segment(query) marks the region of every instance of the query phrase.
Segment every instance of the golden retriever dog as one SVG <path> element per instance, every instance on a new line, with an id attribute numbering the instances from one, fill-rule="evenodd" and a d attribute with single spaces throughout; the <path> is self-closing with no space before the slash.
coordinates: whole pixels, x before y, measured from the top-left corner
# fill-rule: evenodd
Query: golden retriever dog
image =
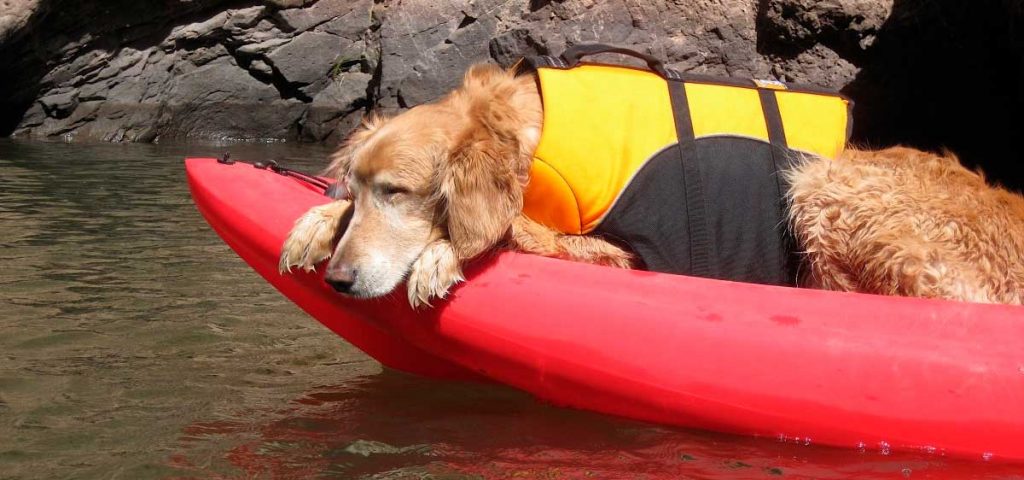
<path id="1" fill-rule="evenodd" d="M 535 78 L 489 65 L 476 65 L 466 73 L 462 86 L 435 103 L 420 105 L 390 119 L 375 117 L 363 123 L 334 155 L 325 173 L 347 184 L 347 197 L 314 208 L 298 220 L 283 247 L 279 267 L 283 273 L 296 267 L 310 270 L 329 257 L 324 279 L 341 293 L 362 298 L 381 297 L 406 282 L 409 302 L 416 307 L 445 296 L 463 278 L 462 265 L 486 252 L 503 248 L 564 259 L 626 268 L 634 265 L 632 253 L 599 237 L 561 234 L 523 216 L 523 194 L 542 127 L 543 107 Z M 1020 305 L 1024 296 L 1024 198 L 987 183 L 981 175 L 965 169 L 952 154 L 936 155 L 903 147 L 876 151 L 848 150 L 837 159 L 807 158 L 788 172 L 790 227 L 802 256 L 801 287 Z"/>

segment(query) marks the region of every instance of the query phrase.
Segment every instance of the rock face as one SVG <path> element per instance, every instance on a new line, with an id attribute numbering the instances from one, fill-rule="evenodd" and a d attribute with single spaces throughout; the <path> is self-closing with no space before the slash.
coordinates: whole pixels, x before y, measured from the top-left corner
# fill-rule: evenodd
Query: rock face
<path id="1" fill-rule="evenodd" d="M 220 0 L 112 2 L 104 9 L 87 5 L 102 2 L 42 1 L 20 28 L 29 31 L 0 46 L 0 60 L 24 73 L 0 80 L 3 90 L 14 93 L 3 101 L 0 125 L 15 136 L 114 141 L 150 141 L 184 139 L 292 139 L 321 140 L 342 135 L 336 125 L 350 126 L 355 120 L 347 117 L 368 107 L 367 93 L 378 53 L 362 38 L 371 31 L 372 0 L 304 2 L 231 3 L 227 9 Z M 41 41 L 51 29 L 64 35 L 51 42 Z M 71 20 L 86 18 L 88 26 Z"/>
<path id="2" fill-rule="evenodd" d="M 558 53 L 571 44 L 596 41 L 626 46 L 666 59 L 672 68 L 689 72 L 767 78 L 841 88 L 857 102 L 855 141 L 872 146 L 902 143 L 928 148 L 949 147 L 1014 187 L 1024 185 L 1017 171 L 1015 135 L 1024 125 L 1024 35 L 1018 26 L 1024 18 L 1024 2 L 1017 0 L 501 0 L 117 0 L 82 2 L 75 0 L 0 0 L 0 60 L 6 72 L 0 79 L 0 133 L 33 138 L 59 137 L 70 140 L 147 141 L 199 138 L 337 141 L 370 109 L 394 111 L 436 98 L 457 85 L 467 65 L 488 59 L 508 66 L 523 54 Z"/>

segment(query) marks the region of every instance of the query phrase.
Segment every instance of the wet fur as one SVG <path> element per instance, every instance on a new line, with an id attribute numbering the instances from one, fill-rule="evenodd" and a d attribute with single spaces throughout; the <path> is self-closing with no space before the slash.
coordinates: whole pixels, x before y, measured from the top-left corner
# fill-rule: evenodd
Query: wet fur
<path id="1" fill-rule="evenodd" d="M 388 269 L 379 288 L 352 292 L 357 296 L 379 296 L 405 279 L 409 302 L 416 307 L 445 296 L 453 285 L 463 280 L 461 265 L 487 251 L 503 248 L 571 260 L 627 268 L 635 265 L 632 254 L 598 237 L 563 235 L 522 215 L 524 189 L 542 125 L 542 107 L 534 79 L 487 65 L 476 65 L 468 71 L 461 87 L 436 103 L 417 107 L 392 119 L 372 118 L 356 131 L 334 157 L 326 173 L 372 193 L 379 178 L 401 179 L 410 192 L 401 197 L 403 214 L 370 227 L 375 202 L 341 200 L 314 209 L 298 220 L 282 250 L 280 265 L 282 272 L 294 267 L 309 269 L 329 257 L 325 279 L 342 278 L 361 268 L 379 270 L 380 254 L 370 251 L 404 234 L 399 252 L 387 258 Z M 800 282 L 806 287 L 882 294 L 945 298 L 981 302 L 1021 304 L 1024 293 L 1024 198 L 987 184 L 981 176 L 962 167 L 954 156 L 930 154 L 904 147 L 875 151 L 848 150 L 834 161 L 810 156 L 789 172 L 790 224 L 806 260 Z M 354 220 L 332 252 L 331 243 L 354 210 Z M 406 226 L 421 233 L 408 236 Z M 390 261 L 400 256 L 408 262 Z"/>
<path id="2" fill-rule="evenodd" d="M 982 175 L 966 170 L 952 154 L 940 155 L 899 147 L 874 152 L 849 150 L 834 162 L 812 157 L 790 172 L 791 227 L 806 258 L 804 284 L 816 288 L 894 295 L 956 299 L 975 302 L 1021 304 L 1024 296 L 1024 198 L 1005 190 L 987 185 Z"/>

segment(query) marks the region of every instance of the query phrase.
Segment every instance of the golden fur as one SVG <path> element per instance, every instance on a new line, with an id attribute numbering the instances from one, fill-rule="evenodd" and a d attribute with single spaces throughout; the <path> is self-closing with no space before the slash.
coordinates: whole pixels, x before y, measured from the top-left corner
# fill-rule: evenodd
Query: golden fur
<path id="1" fill-rule="evenodd" d="M 467 72 L 462 86 L 436 103 L 419 106 L 391 119 L 371 118 L 358 129 L 332 158 L 327 174 L 346 182 L 354 197 L 315 208 L 298 220 L 283 248 L 280 263 L 282 272 L 294 267 L 309 269 L 330 256 L 324 279 L 346 294 L 363 297 L 384 296 L 406 279 L 409 302 L 416 307 L 446 295 L 462 278 L 462 264 L 496 247 L 623 268 L 632 266 L 632 254 L 597 237 L 563 235 L 522 215 L 524 186 L 542 125 L 542 105 L 534 79 L 487 65 L 476 65 Z M 987 185 L 981 175 L 968 171 L 951 155 L 936 155 L 900 147 L 874 152 L 850 150 L 834 161 L 810 156 L 788 173 L 791 227 L 806 259 L 800 282 L 807 287 L 896 295 L 946 298 L 982 302 L 1021 304 L 1024 296 L 1024 197 Z M 342 230 L 343 234 L 333 252 L 330 244 Z"/>
<path id="2" fill-rule="evenodd" d="M 1021 304 L 1024 294 L 1024 199 L 1005 190 L 988 186 L 981 175 L 965 169 L 952 154 L 940 155 L 899 147 L 874 152 L 849 150 L 834 162 L 813 158 L 790 172 L 791 227 L 806 258 L 805 285 L 817 288 L 894 295 L 946 298 L 988 303 Z"/>

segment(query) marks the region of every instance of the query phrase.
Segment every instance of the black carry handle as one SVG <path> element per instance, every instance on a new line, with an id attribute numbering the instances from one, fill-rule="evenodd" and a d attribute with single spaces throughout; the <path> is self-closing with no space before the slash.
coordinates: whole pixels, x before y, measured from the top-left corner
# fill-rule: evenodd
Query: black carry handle
<path id="1" fill-rule="evenodd" d="M 589 43 L 575 45 L 566 50 L 560 57 L 567 63 L 569 68 L 575 67 L 581 61 L 583 57 L 603 53 L 616 53 L 634 57 L 645 61 L 650 69 L 664 78 L 669 78 L 668 71 L 661 59 L 626 48 L 597 43 Z"/>

